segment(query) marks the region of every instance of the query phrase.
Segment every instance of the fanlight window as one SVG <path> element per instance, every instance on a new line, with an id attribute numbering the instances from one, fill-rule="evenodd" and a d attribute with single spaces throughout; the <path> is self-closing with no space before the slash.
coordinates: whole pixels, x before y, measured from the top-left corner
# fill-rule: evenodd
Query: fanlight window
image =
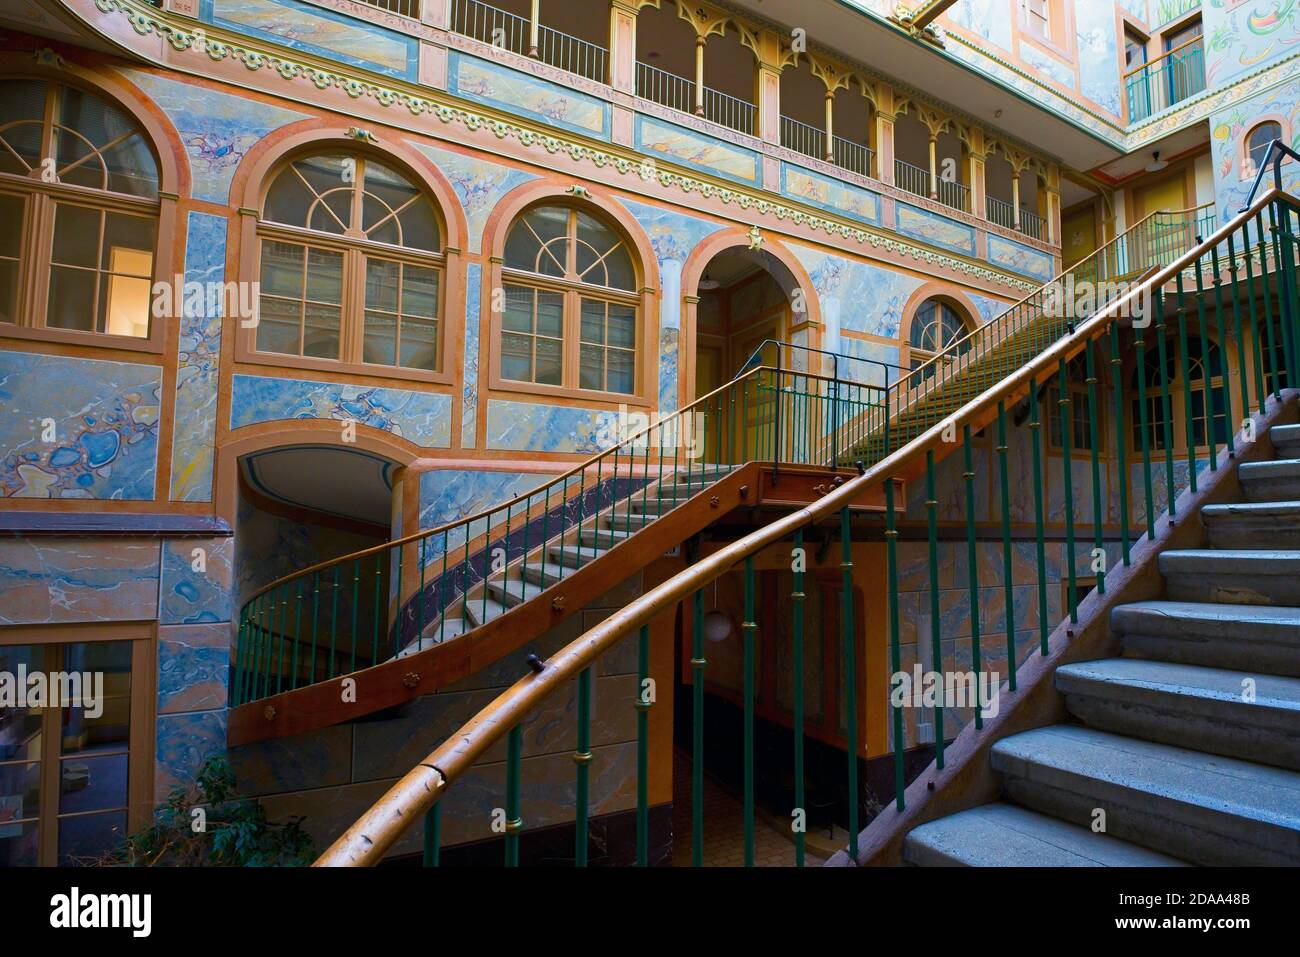
<path id="1" fill-rule="evenodd" d="M 141 127 L 128 114 L 95 95 L 73 87 L 36 79 L 6 79 L 0 102 L 0 324 L 147 339 L 151 335 L 150 300 L 158 225 L 158 166 Z M 37 281 L 19 289 L 28 256 L 34 261 Z"/>
<path id="2" fill-rule="evenodd" d="M 505 246 L 503 270 L 504 308 L 501 323 L 500 375 L 504 379 L 541 385 L 624 394 L 635 393 L 641 303 L 636 292 L 637 276 L 626 241 L 607 224 L 584 211 L 567 206 L 547 205 L 526 210 L 511 226 Z"/>
<path id="3" fill-rule="evenodd" d="M 441 228 L 432 202 L 425 192 L 396 170 L 365 155 L 331 154 L 295 159 L 278 173 L 267 192 L 259 229 L 261 240 L 259 317 L 256 338 L 256 350 L 311 359 L 373 364 L 433 372 L 440 368 L 444 260 Z"/>
<path id="4" fill-rule="evenodd" d="M 1265 161 L 1269 147 L 1273 141 L 1281 139 L 1282 135 L 1282 128 L 1279 122 L 1273 121 L 1266 121 L 1253 128 L 1247 139 L 1247 149 L 1250 162 L 1245 172 L 1248 177 L 1256 175 L 1261 164 Z"/>
<path id="5" fill-rule="evenodd" d="M 961 314 L 946 300 L 934 298 L 923 302 L 912 319 L 909 336 L 911 367 L 917 369 L 966 335 L 966 326 Z M 926 372 L 927 377 L 933 372 Z"/>

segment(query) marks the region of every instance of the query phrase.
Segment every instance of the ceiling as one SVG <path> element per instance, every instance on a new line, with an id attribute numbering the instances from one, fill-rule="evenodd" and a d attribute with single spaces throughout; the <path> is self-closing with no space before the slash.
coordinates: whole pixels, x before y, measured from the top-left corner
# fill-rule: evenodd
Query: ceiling
<path id="1" fill-rule="evenodd" d="M 391 523 L 393 462 L 364 451 L 330 446 L 294 446 L 253 453 L 241 459 L 241 470 L 248 485 L 262 495 L 281 504 L 360 521 L 387 528 Z"/>

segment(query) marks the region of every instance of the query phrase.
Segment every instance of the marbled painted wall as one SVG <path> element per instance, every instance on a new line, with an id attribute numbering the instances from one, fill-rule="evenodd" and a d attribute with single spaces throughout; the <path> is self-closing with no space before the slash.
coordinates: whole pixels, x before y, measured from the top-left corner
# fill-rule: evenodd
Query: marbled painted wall
<path id="1" fill-rule="evenodd" d="M 540 486 L 552 477 L 545 474 L 511 472 L 439 470 L 421 473 L 419 491 L 419 528 L 426 529 L 449 523 L 504 502 Z M 446 539 L 446 550 L 453 550 L 464 544 L 467 535 L 463 529 L 458 529 Z M 483 534 L 486 530 L 481 522 L 470 525 L 469 537 L 473 538 Z M 443 549 L 443 539 L 439 537 L 432 544 L 440 556 Z M 494 525 L 505 520 L 505 513 L 493 518 Z"/>
<path id="2" fill-rule="evenodd" d="M 1082 95 L 1093 101 L 1118 118 L 1122 111 L 1122 97 L 1120 87 L 1120 62 L 1118 28 L 1116 24 L 1114 4 L 1090 0 L 1075 4 L 1076 31 Z"/>
<path id="3" fill-rule="evenodd" d="M 926 210 L 900 203 L 896 210 L 896 228 L 899 233 L 972 257 L 976 254 L 976 234 L 973 228 Z"/>
<path id="4" fill-rule="evenodd" d="M 616 410 L 589 409 L 500 399 L 492 399 L 487 402 L 487 434 L 485 439 L 486 449 L 528 452 L 548 452 L 582 454 L 593 454 L 611 447 L 619 440 L 620 413 Z"/>
<path id="5" fill-rule="evenodd" d="M 609 138 L 612 106 L 597 98 L 512 69 L 508 67 L 452 51 L 448 58 L 448 89 L 453 94 L 501 108 L 561 128 L 604 139 Z"/>
<path id="6" fill-rule="evenodd" d="M 637 115 L 635 127 L 635 144 L 640 151 L 652 157 L 660 157 L 685 166 L 755 186 L 759 181 L 759 154 L 752 150 L 648 116 Z"/>
<path id="7" fill-rule="evenodd" d="M 327 419 L 343 422 L 348 420 L 400 436 L 425 447 L 449 447 L 451 397 L 441 394 L 383 387 L 237 374 L 233 376 L 230 427 L 234 429 L 267 421 L 303 419 Z"/>
<path id="8" fill-rule="evenodd" d="M 141 70 L 126 68 L 122 73 L 152 98 L 173 123 L 187 152 L 193 177 L 193 193 L 196 198 L 226 204 L 234 172 L 248 150 L 258 141 L 277 128 L 307 118 L 307 114 L 174 80 Z"/>
<path id="9" fill-rule="evenodd" d="M 681 276 L 684 264 L 691 253 L 701 241 L 722 227 L 717 224 L 668 209 L 624 199 L 623 203 L 648 235 L 658 261 L 660 298 L 658 408 L 661 413 L 675 412 L 679 406 L 679 374 L 682 295 Z"/>
<path id="10" fill-rule="evenodd" d="M 880 196 L 876 193 L 782 161 L 781 167 L 782 193 L 790 198 L 802 201 L 834 213 L 876 225 L 881 221 Z"/>
<path id="11" fill-rule="evenodd" d="M 4 497 L 151 500 L 155 495 L 162 375 L 160 366 L 7 351 L 0 353 L 0 490 Z"/>
<path id="12" fill-rule="evenodd" d="M 0 541 L 0 625 L 149 620 L 157 615 L 159 588 L 160 546 L 158 540 L 123 540 L 58 537 L 27 538 L 5 535 Z"/>
<path id="13" fill-rule="evenodd" d="M 1206 38 L 1206 63 L 1207 81 L 1212 86 L 1225 84 L 1271 61 L 1296 52 L 1300 47 L 1300 3 L 1295 0 L 1208 0 L 1202 5 Z"/>
<path id="14" fill-rule="evenodd" d="M 898 337 L 904 307 L 910 295 L 923 284 L 922 280 L 893 271 L 841 257 L 825 251 L 792 244 L 791 249 L 810 275 L 821 309 L 823 328 L 822 348 L 833 352 L 842 351 L 847 340 L 841 337 L 841 332 L 848 331 L 894 339 Z"/>
<path id="15" fill-rule="evenodd" d="M 1300 149 L 1300 79 L 1293 80 L 1239 103 L 1212 116 L 1210 122 L 1215 188 L 1220 222 L 1226 222 L 1235 216 L 1246 200 L 1258 171 L 1245 161 L 1244 139 L 1264 115 L 1287 119 L 1290 125 L 1290 146 Z M 1300 164 L 1292 162 L 1283 165 L 1283 183 L 1285 188 L 1294 193 L 1300 190 Z"/>
<path id="16" fill-rule="evenodd" d="M 227 221 L 221 217 L 191 211 L 187 224 L 185 282 L 204 284 L 204 295 L 184 296 L 180 323 L 171 478 L 171 499 L 179 501 L 211 502 L 218 385 L 224 297 L 221 292 L 225 269 Z"/>
<path id="17" fill-rule="evenodd" d="M 482 266 L 472 262 L 467 268 L 466 283 L 466 309 L 463 360 L 461 371 L 462 414 L 460 444 L 463 449 L 475 449 L 477 444 L 478 393 L 479 384 Z"/>
<path id="18" fill-rule="evenodd" d="M 469 252 L 474 253 L 481 251 L 484 227 L 490 215 L 505 194 L 522 184 L 538 178 L 536 175 L 497 164 L 476 156 L 470 156 L 421 143 L 414 143 L 416 147 L 430 159 L 447 178 L 460 201 L 466 217 L 469 233 L 467 241 Z"/>
<path id="19" fill-rule="evenodd" d="M 996 235 L 988 234 L 988 260 L 995 265 L 1033 278 L 1045 283 L 1052 279 L 1055 273 L 1053 256 Z"/>

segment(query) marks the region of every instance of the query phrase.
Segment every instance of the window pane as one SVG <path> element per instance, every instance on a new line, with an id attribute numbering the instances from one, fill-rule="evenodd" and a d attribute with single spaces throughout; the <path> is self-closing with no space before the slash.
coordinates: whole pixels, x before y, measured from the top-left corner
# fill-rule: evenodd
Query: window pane
<path id="1" fill-rule="evenodd" d="M 367 238 L 374 242 L 396 245 L 402 245 L 400 222 L 395 215 L 390 216 L 392 209 L 373 196 L 366 195 L 362 200 L 362 215 Z"/>
<path id="2" fill-rule="evenodd" d="M 145 257 L 136 256 L 122 258 L 122 268 L 136 270 L 128 274 L 147 277 L 152 275 L 152 253 L 155 245 L 154 224 L 151 219 L 108 212 L 105 217 L 101 267 L 117 271 L 114 261 L 120 251 L 131 251 L 144 253 Z"/>
<path id="3" fill-rule="evenodd" d="M 533 290 L 525 287 L 505 285 L 505 306 L 503 316 L 503 328 L 510 331 L 533 332 L 533 305 L 534 295 Z"/>
<path id="4" fill-rule="evenodd" d="M 431 203 L 426 199 L 421 199 L 398 214 L 402 229 L 402 244 L 406 247 L 435 253 L 441 249 L 440 230 Z"/>
<path id="5" fill-rule="evenodd" d="M 64 646 L 63 670 L 70 679 L 60 690 L 60 701 L 73 703 L 62 710 L 61 753 L 65 756 L 84 756 L 97 751 L 124 750 L 129 741 L 131 681 L 131 643 L 123 641 L 69 644 Z M 77 679 L 86 673 L 102 674 L 102 688 L 94 681 L 84 682 Z"/>
<path id="6" fill-rule="evenodd" d="M 102 159 L 93 147 L 74 131 L 60 128 L 54 130 L 55 161 L 59 182 L 95 189 L 107 189 L 107 178 Z"/>
<path id="7" fill-rule="evenodd" d="M 0 260 L 0 323 L 15 323 L 17 319 L 16 312 L 18 281 L 18 263 L 14 261 Z"/>
<path id="8" fill-rule="evenodd" d="M 607 334 L 609 345 L 616 347 L 631 349 L 635 347 L 636 341 L 636 310 L 630 307 L 611 303 L 608 312 Z"/>
<path id="9" fill-rule="evenodd" d="M 262 243 L 260 290 L 263 295 L 290 297 L 296 299 L 301 297 L 303 289 L 303 266 L 305 254 L 305 247 L 294 244 L 271 241 Z"/>
<path id="10" fill-rule="evenodd" d="M 41 726 L 43 709 L 28 707 L 7 707 L 0 710 L 0 762 L 5 762 L 39 758 Z M 29 673 L 43 671 L 46 667 L 46 645 L 15 645 L 0 647 L 0 673 L 16 674 L 21 666 Z M 0 783 L 0 794 L 18 793 L 7 789 Z M 3 805 L 0 805 L 0 819 L 3 819 Z M 0 772 L 0 782 L 4 781 L 4 775 Z"/>
<path id="11" fill-rule="evenodd" d="M 59 806 L 59 814 L 115 809 L 127 805 L 128 770 L 128 756 L 125 752 L 111 755 L 72 758 L 61 760 Z"/>
<path id="12" fill-rule="evenodd" d="M 60 866 L 70 866 L 90 858 L 97 857 L 113 849 L 127 837 L 125 812 L 115 811 L 110 813 L 85 815 L 63 818 L 59 822 L 59 849 L 58 862 Z"/>
<path id="13" fill-rule="evenodd" d="M 95 331 L 96 272 L 52 266 L 51 271 L 45 326 L 52 328 L 88 331 Z"/>
<path id="14" fill-rule="evenodd" d="M 260 298 L 256 343 L 259 351 L 287 354 L 300 354 L 300 339 L 301 302 L 270 298 L 264 295 Z"/>
<path id="15" fill-rule="evenodd" d="M 398 318 L 391 314 L 367 312 L 365 319 L 365 330 L 363 356 L 364 362 L 391 365 L 395 365 Z"/>
<path id="16" fill-rule="evenodd" d="M 501 374 L 505 378 L 520 381 L 532 381 L 532 364 L 531 357 L 532 339 L 527 336 L 504 334 L 502 338 Z"/>
<path id="17" fill-rule="evenodd" d="M 150 327 L 150 301 L 151 279 L 111 274 L 101 278 L 101 288 L 104 299 L 105 331 L 110 334 L 148 339 Z M 139 268 L 138 263 L 130 263 L 130 256 L 123 256 L 119 259 L 130 269 Z M 151 256 L 145 253 L 151 266 Z"/>
<path id="18" fill-rule="evenodd" d="M 537 294 L 537 334 L 557 338 L 562 337 L 563 323 L 563 306 L 564 298 L 562 294 L 540 290 Z"/>
<path id="19" fill-rule="evenodd" d="M 268 191 L 265 204 L 264 217 L 267 221 L 299 226 L 306 226 L 308 214 L 314 195 L 292 169 L 287 169 L 275 179 Z"/>
<path id="20" fill-rule="evenodd" d="M 0 144 L 0 171 L 21 175 L 40 164 L 41 132 L 49 84 L 42 80 L 6 79 L 4 83 L 4 96 L 0 98 L 0 127 L 6 127 L 0 134 L 0 143 L 8 143 L 9 149 Z M 21 161 L 13 156 L 10 149 L 21 157 Z"/>
<path id="21" fill-rule="evenodd" d="M 604 365 L 605 353 L 604 349 L 598 346 L 582 346 L 580 354 L 580 387 L 588 389 L 604 390 Z"/>
<path id="22" fill-rule="evenodd" d="M 157 177 L 155 161 L 143 136 L 137 133 L 104 151 L 103 156 L 108 172 L 108 188 L 116 192 L 151 198 L 157 196 Z"/>
<path id="23" fill-rule="evenodd" d="M 0 867 L 36 866 L 37 862 L 37 844 L 39 823 L 34 820 L 21 824 L 5 823 L 9 819 L 6 804 L 16 801 L 15 797 L 0 797 Z"/>
<path id="24" fill-rule="evenodd" d="M 605 304 L 596 300 L 583 299 L 581 309 L 581 341 L 587 343 L 604 344 L 605 338 Z"/>
<path id="25" fill-rule="evenodd" d="M 436 321 L 430 321 L 404 316 L 401 329 L 401 355 L 399 364 L 404 367 L 422 369 L 431 371 L 435 369 L 437 356 L 436 342 L 438 325 Z"/>
<path id="26" fill-rule="evenodd" d="M 617 349 L 611 349 L 607 356 L 607 376 L 606 391 L 631 394 L 635 391 L 635 356 L 633 352 Z"/>
<path id="27" fill-rule="evenodd" d="M 538 338 L 536 345 L 536 383 L 558 385 L 562 384 L 562 344 L 556 340 Z"/>
<path id="28" fill-rule="evenodd" d="M 0 193 L 0 257 L 19 257 L 20 251 L 21 233 L 25 201 L 23 197 Z"/>
<path id="29" fill-rule="evenodd" d="M 93 268 L 99 263 L 101 214 L 98 210 L 60 203 L 55 207 L 55 231 L 51 262 L 69 265 L 77 265 Z"/>
<path id="30" fill-rule="evenodd" d="M 341 253 L 310 248 L 307 254 L 307 281 L 306 298 L 319 303 L 340 304 L 342 300 L 342 283 L 343 257 Z"/>
<path id="31" fill-rule="evenodd" d="M 365 300 L 367 309 L 378 310 L 396 313 L 398 306 L 398 295 L 400 268 L 398 263 L 368 257 L 366 261 L 366 279 Z"/>
<path id="32" fill-rule="evenodd" d="M 308 303 L 305 308 L 304 348 L 303 356 L 332 359 L 340 359 L 339 336 L 341 310 L 337 307 Z"/>
<path id="33" fill-rule="evenodd" d="M 408 317 L 415 316 L 427 318 L 438 318 L 439 274 L 435 269 L 407 265 L 404 269 L 404 275 L 401 312 Z"/>

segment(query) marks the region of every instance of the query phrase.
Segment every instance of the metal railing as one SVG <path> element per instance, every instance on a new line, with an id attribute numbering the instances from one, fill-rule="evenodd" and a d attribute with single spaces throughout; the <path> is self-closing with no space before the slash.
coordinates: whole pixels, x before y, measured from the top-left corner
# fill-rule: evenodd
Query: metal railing
<path id="1" fill-rule="evenodd" d="M 867 146 L 835 135 L 832 139 L 835 165 L 852 172 L 869 177 L 874 176 L 874 151 Z"/>
<path id="2" fill-rule="evenodd" d="M 536 52 L 531 49 L 531 21 L 478 0 L 451 0 L 450 27 L 452 31 L 521 55 L 534 55 L 544 63 L 597 82 L 606 82 L 608 75 L 608 51 L 605 47 L 538 24 Z"/>
<path id="3" fill-rule="evenodd" d="M 969 202 L 970 192 L 969 188 L 959 182 L 949 181 L 939 178 L 936 183 L 936 188 L 938 201 L 952 208 L 965 212 L 969 212 Z"/>
<path id="4" fill-rule="evenodd" d="M 232 707 L 284 695 L 450 641 L 490 620 L 499 605 L 513 606 L 536 585 L 550 587 L 545 567 L 560 569 L 560 580 L 609 545 L 609 532 L 598 524 L 610 515 L 625 515 L 622 530 L 641 528 L 633 513 L 657 519 L 738 465 L 751 461 L 828 465 L 839 452 L 835 442 L 852 440 L 851 422 L 867 423 L 873 404 L 888 394 L 888 369 L 877 384 L 830 378 L 813 369 L 753 367 L 725 386 L 650 427 L 628 432 L 620 421 L 611 431 L 611 447 L 531 491 L 466 517 L 294 573 L 261 588 L 241 606 L 232 693 Z"/>
<path id="5" fill-rule="evenodd" d="M 1011 231 L 1016 228 L 1016 211 L 1014 205 L 991 196 L 986 196 L 986 217 L 989 221 Z"/>
<path id="6" fill-rule="evenodd" d="M 930 173 L 928 169 L 924 169 L 895 158 L 894 163 L 894 182 L 897 187 L 912 194 L 928 198 L 930 194 Z"/>
<path id="7" fill-rule="evenodd" d="M 1046 223 L 1044 218 L 1035 213 L 1022 209 L 1020 213 L 1020 231 L 1026 235 L 1042 241 L 1046 235 Z"/>
<path id="8" fill-rule="evenodd" d="M 637 95 L 683 113 L 696 113 L 696 82 L 638 61 L 636 65 Z M 756 108 L 754 104 L 706 86 L 703 90 L 702 106 L 704 119 L 746 134 L 755 135 Z"/>
<path id="9" fill-rule="evenodd" d="M 781 146 L 820 160 L 826 160 L 826 136 L 825 131 L 784 115 L 780 119 Z"/>
<path id="10" fill-rule="evenodd" d="M 359 0 L 357 1 L 384 11 L 417 20 L 420 18 L 421 0 Z"/>
<path id="11" fill-rule="evenodd" d="M 1129 409 L 1119 376 L 1109 397 L 1099 389 L 1097 362 L 1121 363 L 1121 338 L 1131 336 L 1140 363 L 1150 340 L 1161 353 L 1160 403 L 1167 412 L 1178 398 L 1190 409 L 1195 388 L 1188 371 L 1188 324 L 1193 320 L 1237 345 L 1238 369 L 1224 362 L 1223 387 L 1228 421 L 1238 421 L 1280 397 L 1283 382 L 1294 387 L 1300 315 L 1296 270 L 1300 206 L 1290 197 L 1272 191 L 1247 211 L 995 381 L 970 393 L 915 437 L 886 448 L 884 456 L 807 507 L 794 511 L 697 560 L 580 636 L 509 688 L 398 781 L 321 856 L 316 865 L 374 865 L 410 827 L 423 820 L 427 864 L 438 862 L 440 838 L 439 808 L 446 793 L 498 740 L 507 739 L 504 856 L 507 865 L 519 864 L 522 722 L 555 691 L 577 682 L 577 719 L 575 864 L 586 865 L 590 835 L 590 675 L 603 654 L 634 634 L 638 636 L 640 689 L 647 687 L 651 619 L 684 604 L 691 620 L 692 862 L 700 866 L 704 858 L 703 761 L 705 649 L 703 643 L 704 592 L 725 573 L 741 570 L 744 618 L 736 657 L 742 673 L 743 739 L 736 742 L 743 785 L 742 811 L 745 864 L 754 862 L 756 634 L 778 623 L 758 620 L 755 557 L 773 545 L 803 552 L 807 534 L 823 523 L 837 523 L 841 579 L 839 655 L 846 727 L 845 778 L 849 855 L 858 857 L 861 791 L 858 775 L 860 726 L 858 689 L 867 686 L 856 655 L 851 504 L 879 492 L 883 497 L 886 631 L 890 674 L 902 674 L 899 520 L 912 510 L 896 500 L 898 482 L 920 475 L 925 489 L 921 527 L 927 553 L 928 635 L 918 634 L 936 664 L 944 660 L 942 627 L 953 609 L 941 613 L 937 461 L 949 452 L 960 457 L 965 470 L 946 511 L 957 511 L 954 528 L 964 530 L 968 582 L 962 610 L 969 615 L 972 672 L 980 675 L 994 657 L 1006 655 L 1008 688 L 1016 690 L 1015 569 L 1012 529 L 1016 511 L 1032 511 L 1032 535 L 1017 544 L 1028 546 L 1029 586 L 1036 586 L 1035 645 L 1046 656 L 1057 617 L 1050 611 L 1044 490 L 1051 470 L 1063 488 L 1065 532 L 1060 544 L 1069 587 L 1059 624 L 1078 622 L 1077 550 L 1105 547 L 1100 521 L 1084 536 L 1075 525 L 1075 495 L 1091 494 L 1093 515 L 1105 515 L 1097 427 L 1103 403 L 1109 404 L 1118 436 L 1128 435 Z M 1044 455 L 1038 397 L 1040 389 L 1066 383 L 1067 363 L 1082 355 L 1086 364 L 1091 475 L 1078 490 L 1068 428 L 1057 466 Z M 1134 541 L 1156 535 L 1155 497 L 1168 482 L 1168 513 L 1176 512 L 1173 442 L 1165 442 L 1161 464 L 1144 441 L 1133 487 L 1146 501 L 1144 523 L 1129 519 L 1128 483 L 1120 483 L 1118 555 L 1112 569 L 1098 573 L 1096 591 L 1103 594 L 1116 570 L 1132 564 Z M 796 562 L 788 604 L 791 630 L 794 807 L 804 807 L 806 707 L 804 689 L 805 573 Z M 894 808 L 905 810 L 905 707 L 928 712 L 934 732 L 935 766 L 942 770 L 953 718 L 939 695 L 932 705 L 866 700 L 867 715 L 883 713 L 893 740 Z M 637 711 L 636 861 L 644 867 L 649 859 L 648 712 L 655 704 L 643 690 L 624 705 Z M 1009 468 L 1008 410 L 1028 395 L 1030 464 L 1024 478 Z M 991 545 L 1001 569 L 982 591 L 976 513 L 992 497 L 992 518 L 1002 533 Z M 1283 342 L 1271 401 L 1259 375 L 1249 390 L 1247 366 L 1263 369 L 1263 340 Z M 1003 635 L 981 627 L 987 589 L 999 591 L 1008 617 Z M 1256 274 L 1273 262 L 1279 303 L 1275 322 L 1269 297 L 1256 294 Z M 1211 429 L 1208 459 L 1201 459 L 1193 441 L 1186 452 L 1193 492 L 1201 463 L 1217 468 L 1217 446 Z M 1146 297 L 1153 303 L 1152 326 L 1127 329 L 1125 317 Z M 1183 395 L 1176 396 L 1164 350 L 1176 339 Z M 997 433 L 995 454 L 975 445 L 975 433 L 986 427 Z M 796 864 L 804 864 L 805 838 L 795 829 Z M 1125 441 L 1118 442 L 1119 474 L 1128 474 Z M 1021 486 L 1032 489 L 1033 508 L 1021 504 Z M 1069 388 L 1062 388 L 1063 419 L 1068 419 Z M 828 550 L 835 532 L 815 531 Z M 984 727 L 977 707 L 972 716 L 976 733 Z"/>
<path id="12" fill-rule="evenodd" d="M 1138 122 L 1193 96 L 1206 89 L 1205 53 L 1203 39 L 1199 37 L 1124 75 L 1130 122 Z"/>

